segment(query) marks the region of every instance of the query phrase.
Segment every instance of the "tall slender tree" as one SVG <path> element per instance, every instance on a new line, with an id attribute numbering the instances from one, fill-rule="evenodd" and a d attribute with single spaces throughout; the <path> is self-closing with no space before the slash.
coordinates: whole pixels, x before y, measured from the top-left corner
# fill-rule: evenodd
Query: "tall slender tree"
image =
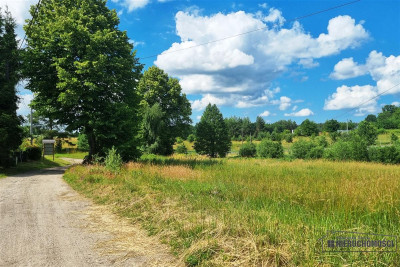
<path id="1" fill-rule="evenodd" d="M 22 129 L 20 125 L 23 120 L 21 116 L 17 116 L 18 101 L 19 100 L 16 94 L 16 86 L 20 78 L 18 69 L 19 63 L 19 58 L 18 43 L 16 39 L 15 28 L 15 22 L 11 15 L 7 10 L 4 14 L 0 8 L 0 96 L 0 166 L 7 167 L 10 163 L 10 153 L 14 150 L 18 148 L 22 141 Z"/>
<path id="2" fill-rule="evenodd" d="M 199 122 L 196 126 L 196 140 L 194 144 L 194 147 L 197 153 L 210 156 L 211 157 L 225 157 L 229 151 L 231 146 L 231 142 L 227 127 L 224 120 L 222 115 L 216 105 L 208 104 Z"/>
<path id="3" fill-rule="evenodd" d="M 109 10 L 106 6 L 106 0 L 42 0 L 41 5 L 33 22 L 27 21 L 25 28 L 27 35 L 27 47 L 25 55 L 25 75 L 29 78 L 28 87 L 36 95 L 32 106 L 45 117 L 67 126 L 67 130 L 78 130 L 87 134 L 89 145 L 89 159 L 95 154 L 101 155 L 114 145 L 126 160 L 136 156 L 138 143 L 135 138 L 138 131 L 139 119 L 137 110 L 139 99 L 136 89 L 142 68 L 137 59 L 126 33 L 118 29 L 119 19 L 115 10 Z M 35 15 L 35 7 L 31 6 L 31 14 Z"/>

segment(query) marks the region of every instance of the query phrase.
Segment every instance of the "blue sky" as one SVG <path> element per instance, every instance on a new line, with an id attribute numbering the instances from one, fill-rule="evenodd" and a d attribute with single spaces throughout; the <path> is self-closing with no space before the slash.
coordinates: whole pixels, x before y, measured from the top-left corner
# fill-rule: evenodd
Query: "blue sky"
<path id="1" fill-rule="evenodd" d="M 225 116 L 248 116 L 252 121 L 260 114 L 267 121 L 273 122 L 282 119 L 290 119 L 300 122 L 307 118 L 319 122 L 331 119 L 361 121 L 368 113 L 376 114 L 384 104 L 400 104 L 400 86 L 394 86 L 400 83 L 400 1 L 372 1 L 362 0 L 353 4 L 295 21 L 292 19 L 349 2 L 344 1 L 235 1 L 112 0 L 107 5 L 118 12 L 121 20 L 120 28 L 127 31 L 135 46 L 138 55 L 146 69 L 154 64 L 162 68 L 172 76 L 179 79 L 182 87 L 192 104 L 193 112 L 192 118 L 195 123 L 208 102 L 217 104 Z M 16 15 L 19 26 L 27 16 L 27 3 L 37 3 L 33 0 L 21 1 L 0 0 L 0 6 L 7 4 Z M 177 52 L 173 51 L 185 48 L 254 30 L 259 28 L 263 30 Z M 24 102 L 21 106 L 21 113 L 27 113 L 26 105 L 32 98 L 27 90 L 22 90 L 23 83 L 21 87 Z M 19 36 L 24 33 L 19 28 Z"/>

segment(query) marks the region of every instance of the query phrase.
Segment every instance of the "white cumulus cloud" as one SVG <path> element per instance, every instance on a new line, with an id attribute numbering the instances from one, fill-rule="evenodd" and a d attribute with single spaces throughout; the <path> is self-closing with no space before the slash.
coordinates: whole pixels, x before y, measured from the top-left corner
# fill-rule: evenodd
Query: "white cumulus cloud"
<path id="1" fill-rule="evenodd" d="M 307 108 L 304 109 L 302 109 L 297 112 L 289 113 L 285 113 L 284 115 L 288 117 L 305 117 L 310 116 L 315 114 L 309 109 Z"/>
<path id="2" fill-rule="evenodd" d="M 271 115 L 271 113 L 267 110 L 266 110 L 262 113 L 258 115 L 262 117 L 267 117 Z"/>
<path id="3" fill-rule="evenodd" d="M 335 93 L 332 94 L 325 102 L 324 110 L 337 110 L 349 108 L 359 108 L 357 112 L 361 115 L 367 112 L 375 112 L 377 107 L 377 98 L 373 99 L 378 93 L 376 87 L 370 85 L 360 86 L 359 85 L 353 86 L 348 86 L 344 85 L 337 88 Z"/>
<path id="4" fill-rule="evenodd" d="M 265 90 L 271 87 L 271 82 L 278 77 L 289 68 L 291 64 L 298 64 L 306 68 L 319 66 L 315 59 L 339 53 L 345 49 L 356 47 L 369 36 L 361 24 L 357 24 L 354 19 L 348 16 L 340 16 L 333 18 L 327 22 L 327 32 L 314 37 L 303 29 L 300 23 L 296 22 L 289 28 L 277 27 L 270 23 L 279 23 L 285 21 L 279 10 L 271 8 L 264 14 L 259 12 L 255 14 L 242 11 L 225 14 L 219 13 L 208 16 L 203 16 L 198 12 L 180 11 L 175 15 L 176 27 L 176 32 L 181 41 L 173 43 L 171 47 L 158 56 L 154 63 L 174 77 L 178 77 L 184 92 L 188 94 L 200 94 L 203 98 L 193 102 L 194 107 L 198 108 L 204 106 L 204 102 L 211 98 L 215 103 L 217 98 L 225 105 L 244 107 L 266 104 L 273 99 L 265 95 Z M 250 31 L 256 32 L 214 42 L 217 40 Z M 288 101 L 280 106 L 283 111 L 290 106 Z"/>

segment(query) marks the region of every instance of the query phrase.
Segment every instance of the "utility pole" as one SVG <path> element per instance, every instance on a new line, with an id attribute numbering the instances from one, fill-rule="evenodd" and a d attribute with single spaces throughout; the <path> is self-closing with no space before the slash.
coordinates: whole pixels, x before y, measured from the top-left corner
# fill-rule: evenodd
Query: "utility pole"
<path id="1" fill-rule="evenodd" d="M 348 134 L 349 129 L 348 131 L 348 118 L 346 122 L 347 127 L 346 131 Z"/>
<path id="2" fill-rule="evenodd" d="M 33 138 L 32 123 L 32 107 L 30 110 L 30 131 L 31 141 L 31 145 L 33 145 Z"/>

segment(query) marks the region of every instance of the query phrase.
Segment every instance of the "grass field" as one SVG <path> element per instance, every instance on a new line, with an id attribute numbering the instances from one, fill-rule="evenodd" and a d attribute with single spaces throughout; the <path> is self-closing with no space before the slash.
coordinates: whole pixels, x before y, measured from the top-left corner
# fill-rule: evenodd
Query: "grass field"
<path id="1" fill-rule="evenodd" d="M 117 213 L 139 223 L 148 230 L 149 234 L 157 235 L 189 266 L 340 266 L 344 265 L 361 266 L 400 266 L 400 253 L 320 253 L 317 241 L 329 230 L 384 234 L 400 236 L 400 166 L 353 162 L 308 161 L 296 160 L 292 161 L 256 159 L 237 159 L 211 160 L 192 156 L 167 158 L 159 157 L 125 165 L 121 173 L 116 175 L 107 171 L 101 166 L 76 166 L 68 170 L 64 178 L 74 188 L 99 203 L 112 205 Z"/>
<path id="2" fill-rule="evenodd" d="M 4 177 L 17 174 L 22 173 L 29 171 L 60 166 L 65 166 L 69 164 L 70 163 L 56 157 L 54 161 L 53 162 L 52 156 L 45 156 L 45 159 L 42 159 L 38 161 L 34 161 L 24 162 L 18 164 L 17 167 L 14 167 L 6 169 L 0 169 L 0 178 L 4 178 Z"/>

